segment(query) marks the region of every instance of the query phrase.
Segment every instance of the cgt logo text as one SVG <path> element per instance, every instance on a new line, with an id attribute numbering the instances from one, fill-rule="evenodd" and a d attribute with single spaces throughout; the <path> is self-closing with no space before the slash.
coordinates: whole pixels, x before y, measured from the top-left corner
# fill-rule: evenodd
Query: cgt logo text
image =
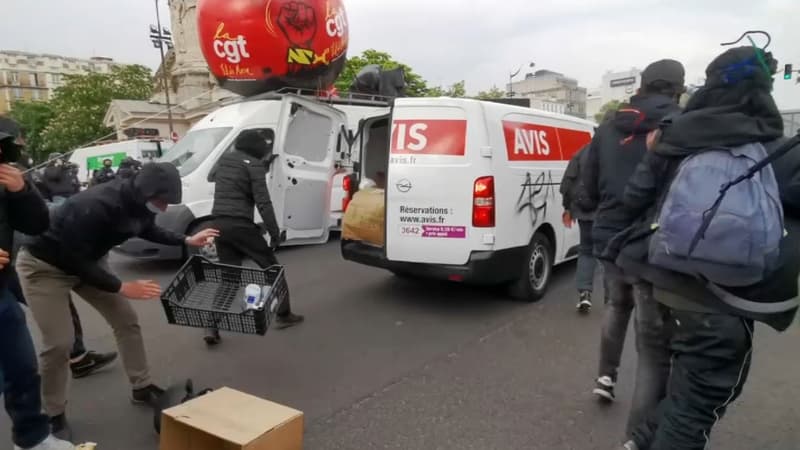
<path id="1" fill-rule="evenodd" d="M 214 37 L 213 46 L 215 52 L 218 57 L 223 58 L 232 64 L 237 64 L 241 62 L 243 58 L 251 58 L 247 48 L 247 41 L 243 35 L 239 35 L 236 37 L 231 37 L 230 34 L 224 31 L 225 23 L 220 23 L 217 29 Z"/>
<path id="2" fill-rule="evenodd" d="M 348 25 L 344 9 L 341 6 L 338 10 L 328 11 L 326 25 L 326 31 L 329 37 L 343 37 L 347 29 Z"/>

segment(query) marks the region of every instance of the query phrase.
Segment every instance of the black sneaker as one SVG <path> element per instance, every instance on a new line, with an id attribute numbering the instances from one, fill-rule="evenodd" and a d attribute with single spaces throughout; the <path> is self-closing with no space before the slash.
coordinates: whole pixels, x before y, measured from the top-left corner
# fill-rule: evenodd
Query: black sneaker
<path id="1" fill-rule="evenodd" d="M 103 353 L 98 353 L 91 351 L 83 356 L 79 361 L 70 363 L 70 366 L 73 378 L 77 379 L 89 376 L 112 363 L 117 357 L 117 352 Z"/>
<path id="2" fill-rule="evenodd" d="M 206 328 L 204 339 L 205 343 L 209 346 L 213 346 L 218 345 L 221 341 L 221 337 L 218 329 L 214 328 Z"/>
<path id="3" fill-rule="evenodd" d="M 144 404 L 155 405 L 164 394 L 165 390 L 155 385 L 150 385 L 140 389 L 133 389 L 131 399 L 134 404 Z"/>
<path id="4" fill-rule="evenodd" d="M 600 376 L 596 381 L 596 386 L 594 390 L 593 389 L 593 394 L 597 396 L 601 401 L 611 402 L 615 401 L 615 396 L 614 389 L 615 383 L 610 376 Z"/>
<path id="5" fill-rule="evenodd" d="M 276 323 L 277 329 L 285 329 L 299 324 L 304 321 L 304 317 L 302 315 L 298 315 L 291 313 L 284 315 L 278 315 L 276 318 Z"/>
<path id="6" fill-rule="evenodd" d="M 49 418 L 50 426 L 52 435 L 59 439 L 68 441 L 72 442 L 72 431 L 66 419 L 65 413 L 60 415 Z"/>
<path id="7" fill-rule="evenodd" d="M 579 303 L 575 306 L 579 313 L 584 314 L 589 313 L 592 307 L 592 293 L 589 291 L 579 291 Z"/>

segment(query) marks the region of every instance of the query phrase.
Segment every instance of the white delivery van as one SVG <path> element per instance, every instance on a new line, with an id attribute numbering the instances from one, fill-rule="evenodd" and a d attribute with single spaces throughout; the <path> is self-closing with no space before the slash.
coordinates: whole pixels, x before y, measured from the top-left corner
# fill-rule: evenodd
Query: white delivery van
<path id="1" fill-rule="evenodd" d="M 291 94 L 269 93 L 236 101 L 213 112 L 194 125 L 187 134 L 160 159 L 176 165 L 182 178 L 183 192 L 182 204 L 170 206 L 166 212 L 156 215 L 156 221 L 160 226 L 180 233 L 191 234 L 211 224 L 214 193 L 214 171 L 221 156 L 232 149 L 236 138 L 243 130 L 259 129 L 267 140 L 273 141 L 273 154 L 277 156 L 270 166 L 267 181 L 279 226 L 286 236 L 285 246 L 326 243 L 331 225 L 337 221 L 332 217 L 332 196 L 336 198 L 341 209 L 341 194 L 334 195 L 333 186 L 337 163 L 349 153 L 349 142 L 353 141 L 355 134 L 349 127 L 356 128 L 362 119 L 374 115 L 385 115 L 389 109 L 384 102 L 340 100 L 349 104 L 323 103 L 315 98 Z M 134 237 L 117 247 L 118 252 L 141 259 L 180 259 L 186 256 L 187 248 L 157 244 Z M 255 222 L 261 223 L 260 214 L 255 210 Z"/>
<path id="2" fill-rule="evenodd" d="M 535 300 L 544 295 L 551 277 L 553 266 L 576 256 L 579 240 L 578 228 L 567 229 L 561 222 L 562 207 L 559 185 L 570 158 L 591 139 L 595 125 L 589 121 L 522 107 L 464 99 L 436 98 L 404 98 L 396 100 L 390 115 L 363 121 L 360 139 L 354 151 L 359 157 L 350 187 L 355 190 L 364 178 L 374 179 L 381 170 L 386 174 L 385 205 L 385 245 L 381 248 L 353 240 L 342 240 L 342 256 L 348 260 L 389 270 L 399 275 L 431 277 L 460 282 L 497 285 L 509 284 L 516 297 Z"/>
<path id="3" fill-rule="evenodd" d="M 79 167 L 78 178 L 83 185 L 91 181 L 93 170 L 101 168 L 104 159 L 112 160 L 112 166 L 116 171 L 120 162 L 128 156 L 143 162 L 157 159 L 173 145 L 172 141 L 153 139 L 134 139 L 81 148 L 72 152 L 69 159 L 71 163 L 75 164 Z"/>

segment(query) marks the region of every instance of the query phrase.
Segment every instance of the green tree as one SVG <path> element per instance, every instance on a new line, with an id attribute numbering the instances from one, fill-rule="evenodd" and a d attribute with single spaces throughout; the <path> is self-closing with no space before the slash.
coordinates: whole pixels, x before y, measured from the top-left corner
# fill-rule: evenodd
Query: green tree
<path id="1" fill-rule="evenodd" d="M 495 85 L 491 89 L 487 91 L 483 91 L 479 92 L 476 98 L 483 100 L 487 100 L 505 98 L 506 96 L 506 92 L 500 89 Z"/>
<path id="2" fill-rule="evenodd" d="M 462 98 L 466 96 L 465 81 L 462 80 L 445 89 L 440 86 L 429 88 L 425 96 L 432 97 L 445 97 Z"/>
<path id="3" fill-rule="evenodd" d="M 42 134 L 42 150 L 49 153 L 55 151 L 64 152 L 74 149 L 111 134 L 112 130 L 103 125 L 103 119 L 112 99 L 148 100 L 152 95 L 153 79 L 149 69 L 139 65 L 132 65 L 115 68 L 109 74 L 93 73 L 65 77 L 66 84 L 56 90 L 50 104 L 53 114 L 52 118 Z"/>
<path id="4" fill-rule="evenodd" d="M 375 64 L 380 66 L 385 70 L 395 69 L 399 67 L 403 68 L 405 73 L 406 89 L 406 96 L 417 97 L 428 95 L 428 89 L 426 81 L 409 66 L 403 63 L 394 60 L 390 54 L 372 49 L 364 51 L 361 56 L 355 56 L 348 59 L 343 70 L 335 84 L 338 91 L 343 92 L 349 91 L 354 79 L 360 70 L 369 65 Z"/>
<path id="5" fill-rule="evenodd" d="M 46 102 L 21 102 L 14 102 L 10 111 L 9 116 L 18 122 L 24 131 L 26 140 L 26 151 L 36 162 L 40 162 L 45 159 L 47 155 L 43 151 L 42 134 L 54 115 L 50 104 Z"/>
<path id="6" fill-rule="evenodd" d="M 597 123 L 601 123 L 607 113 L 617 111 L 621 105 L 621 102 L 617 100 L 612 100 L 602 105 L 598 113 L 595 114 L 594 118 Z"/>

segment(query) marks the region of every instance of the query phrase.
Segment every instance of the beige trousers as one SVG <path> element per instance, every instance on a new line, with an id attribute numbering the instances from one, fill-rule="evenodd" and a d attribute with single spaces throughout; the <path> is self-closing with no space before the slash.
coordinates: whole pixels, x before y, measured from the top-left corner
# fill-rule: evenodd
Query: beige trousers
<path id="1" fill-rule="evenodd" d="M 100 313 L 112 328 L 125 370 L 134 389 L 143 388 L 150 384 L 149 368 L 138 318 L 128 299 L 119 294 L 105 292 L 82 283 L 78 277 L 67 274 L 59 269 L 33 256 L 24 248 L 19 252 L 16 265 L 25 297 L 42 335 L 42 348 L 40 354 L 43 402 L 46 413 L 52 417 L 64 413 L 67 399 L 70 354 L 74 337 L 74 330 L 71 319 L 68 300 L 70 292 L 76 293 Z"/>

